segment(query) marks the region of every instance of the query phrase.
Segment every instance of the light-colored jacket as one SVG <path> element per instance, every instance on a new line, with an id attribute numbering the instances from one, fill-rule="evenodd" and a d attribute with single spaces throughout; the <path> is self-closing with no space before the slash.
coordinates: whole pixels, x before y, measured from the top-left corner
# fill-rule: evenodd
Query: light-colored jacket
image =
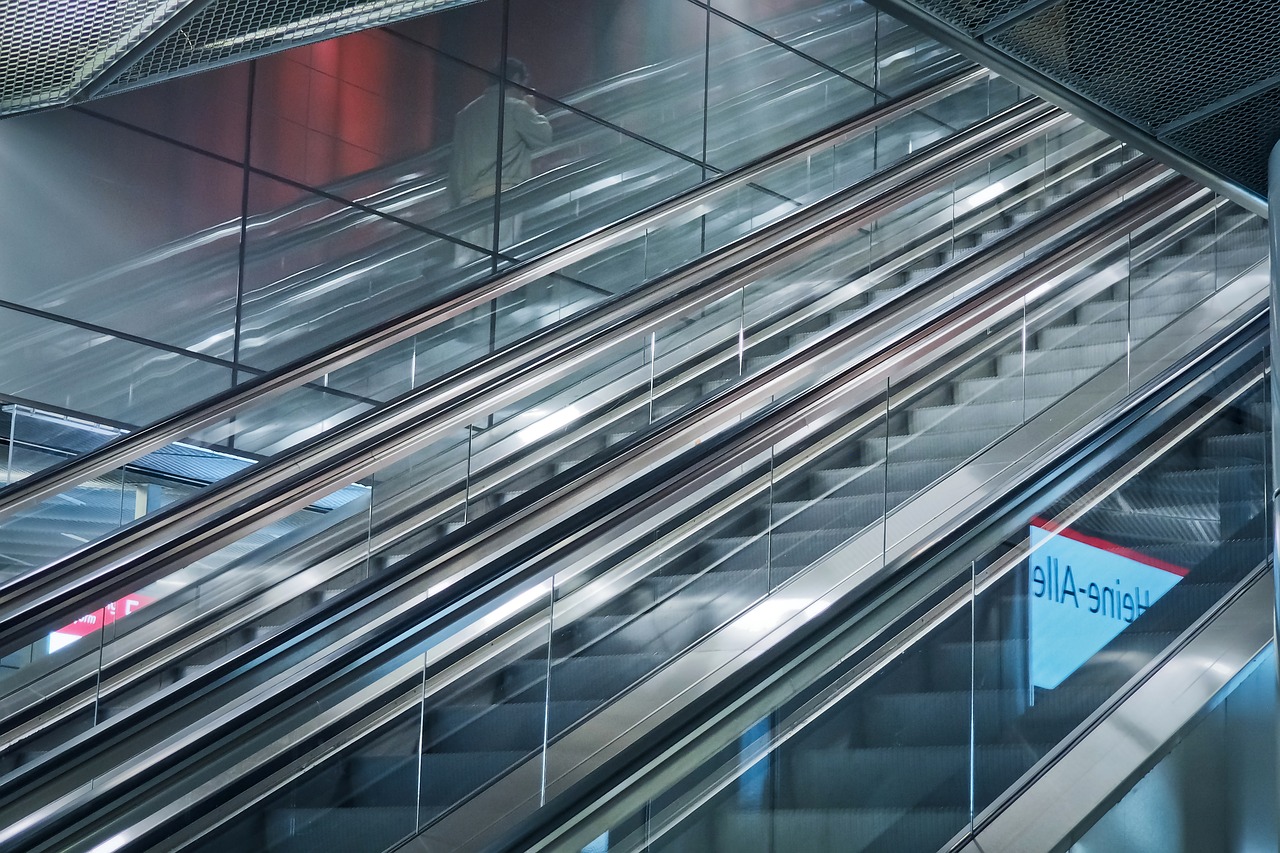
<path id="1" fill-rule="evenodd" d="M 494 195 L 496 180 L 496 156 L 499 128 L 497 102 L 500 96 L 496 84 L 458 113 L 455 123 L 449 185 L 454 202 L 461 203 Z M 505 113 L 503 120 L 502 188 L 507 189 L 532 177 L 532 154 L 552 142 L 552 129 L 548 120 L 526 101 L 509 94 L 505 99 Z"/>

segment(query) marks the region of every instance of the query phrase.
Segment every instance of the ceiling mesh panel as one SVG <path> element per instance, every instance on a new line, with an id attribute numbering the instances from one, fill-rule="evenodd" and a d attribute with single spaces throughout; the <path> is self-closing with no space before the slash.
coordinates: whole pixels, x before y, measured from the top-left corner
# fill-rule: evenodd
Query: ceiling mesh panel
<path id="1" fill-rule="evenodd" d="M 1188 124 L 1167 135 L 1167 142 L 1192 154 L 1205 165 L 1233 178 L 1244 186 L 1261 195 L 1267 193 L 1267 166 L 1269 153 L 1275 140 L 1280 139 L 1280 84 L 1203 119 Z"/>
<path id="2" fill-rule="evenodd" d="M 0 0 L 0 116 L 76 101 L 84 89 L 109 70 L 107 93 L 309 42 L 409 18 L 447 6 L 459 5 L 475 0 L 212 0 L 45 0 Z M 154 32 L 189 7 L 197 12 L 173 33 L 137 58 L 129 56 L 132 65 L 121 70 L 118 64 Z"/>
<path id="3" fill-rule="evenodd" d="M 1280 74 L 1280 5 L 1275 2 L 1210 2 L 1195 0 L 1061 0 L 1012 25 L 989 40 L 992 45 L 1075 90 L 1124 119 L 1152 131 L 1256 83 Z"/>
<path id="4" fill-rule="evenodd" d="M 186 0 L 167 2 L 145 0 L 0 0 L 0 114 L 29 110 L 63 103 L 145 38 L 146 35 L 186 5 Z"/>
<path id="5" fill-rule="evenodd" d="M 994 22 L 1005 17 L 1021 7 L 1033 5 L 1027 0 L 919 0 L 918 5 L 971 35 L 976 35 Z"/>
<path id="6" fill-rule="evenodd" d="M 1007 68 L 1045 85 L 1047 91 L 1073 91 L 1087 114 L 1097 107 L 1096 118 L 1140 148 L 1146 147 L 1258 210 L 1265 197 L 1267 152 L 1280 136 L 1280 0 L 869 0 L 891 13 L 900 12 L 964 51 L 966 42 L 983 56 L 1012 59 Z"/>
<path id="7" fill-rule="evenodd" d="M 314 41 L 410 18 L 447 6 L 457 5 L 471 0 L 404 0 L 373 2 L 366 0 L 215 0 L 200 13 L 128 70 L 108 91 L 113 92 L 158 78 L 214 66 L 302 43 Z"/>

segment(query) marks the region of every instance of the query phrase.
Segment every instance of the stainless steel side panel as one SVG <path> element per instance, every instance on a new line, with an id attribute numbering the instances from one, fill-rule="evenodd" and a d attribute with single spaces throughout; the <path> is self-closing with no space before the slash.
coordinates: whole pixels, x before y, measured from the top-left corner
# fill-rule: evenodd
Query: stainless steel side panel
<path id="1" fill-rule="evenodd" d="M 1176 738 L 1218 702 L 1249 665 L 1273 640 L 1272 570 L 1256 576 L 1247 588 L 1106 717 L 1080 736 L 1063 756 L 1033 779 L 1023 791 L 959 848 L 960 853 L 1048 853 L 1066 850 L 1092 822 L 1122 797 L 1124 791 L 1155 763 Z"/>

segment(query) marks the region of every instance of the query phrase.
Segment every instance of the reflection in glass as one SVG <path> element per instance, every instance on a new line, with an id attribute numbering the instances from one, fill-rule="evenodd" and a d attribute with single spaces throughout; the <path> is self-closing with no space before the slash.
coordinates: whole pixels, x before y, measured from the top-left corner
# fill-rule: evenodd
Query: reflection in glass
<path id="1" fill-rule="evenodd" d="M 709 65 L 707 133 L 707 162 L 718 169 L 728 169 L 873 107 L 875 96 L 869 87 L 853 82 L 717 16 L 711 16 L 711 58 Z M 851 42 L 847 48 L 853 52 L 865 47 Z"/>
<path id="2" fill-rule="evenodd" d="M 0 195 L 6 200 L 0 232 L 4 234 L 4 268 L 0 273 L 0 298 L 214 357 L 229 358 L 233 354 L 243 171 L 235 166 L 76 111 L 60 110 L 8 118 L 0 126 Z"/>

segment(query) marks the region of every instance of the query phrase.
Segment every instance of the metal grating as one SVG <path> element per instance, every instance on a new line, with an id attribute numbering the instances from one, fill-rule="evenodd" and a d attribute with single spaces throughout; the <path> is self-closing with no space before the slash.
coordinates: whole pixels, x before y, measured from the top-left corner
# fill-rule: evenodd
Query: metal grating
<path id="1" fill-rule="evenodd" d="M 401 20 L 476 0 L 212 0 L 0 0 L 0 115 L 57 106 L 290 47 Z"/>
<path id="2" fill-rule="evenodd" d="M 1280 84 L 1216 113 L 1178 129 L 1166 136 L 1169 143 L 1185 151 L 1192 152 L 1204 164 L 1223 174 L 1230 175 L 1243 185 L 1260 195 L 1266 195 L 1268 158 L 1275 141 L 1280 138 Z"/>
<path id="3" fill-rule="evenodd" d="M 990 39 L 990 44 L 1083 94 L 1110 111 L 1148 131 L 1157 131 L 1166 125 L 1259 82 L 1280 74 L 1280 11 L 1273 1 L 1206 3 L 1202 0 L 1062 0 L 1016 23 Z"/>
<path id="4" fill-rule="evenodd" d="M 876 6 L 1056 102 L 1066 104 L 1089 121 L 1218 190 L 1257 214 L 1266 212 L 1266 153 L 1280 135 L 1274 116 L 1278 107 L 1272 94 L 1280 85 L 1280 5 L 1270 0 L 868 0 Z"/>
<path id="5" fill-rule="evenodd" d="M 145 37 L 188 4 L 189 0 L 79 0 L 73 3 L 44 0 L 6 0 L 0 3 L 0 114 L 10 113 L 57 105 L 75 96 L 103 71 L 138 45 Z"/>
<path id="6" fill-rule="evenodd" d="M 918 5 L 926 9 L 954 26 L 966 31 L 970 36 L 975 36 L 997 21 L 1001 20 L 1023 7 L 1034 5 L 1035 0 L 919 0 Z"/>
<path id="7" fill-rule="evenodd" d="M 317 41 L 414 17 L 448 6 L 460 5 L 474 0 L 214 0 L 186 25 L 165 40 L 122 75 L 106 92 L 113 93 L 136 85 L 225 64 L 304 43 Z"/>

